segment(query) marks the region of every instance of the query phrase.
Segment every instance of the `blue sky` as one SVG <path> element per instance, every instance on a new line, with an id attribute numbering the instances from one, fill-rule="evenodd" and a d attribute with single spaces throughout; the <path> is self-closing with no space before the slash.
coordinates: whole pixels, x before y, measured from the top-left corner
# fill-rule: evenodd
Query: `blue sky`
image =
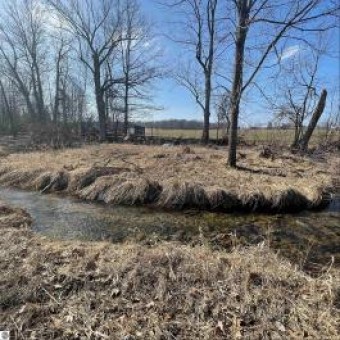
<path id="1" fill-rule="evenodd" d="M 157 92 L 154 98 L 156 104 L 165 107 L 162 111 L 152 114 L 149 118 L 154 120 L 176 118 L 195 119 L 202 120 L 202 112 L 186 89 L 179 86 L 174 80 L 168 79 L 163 79 L 157 83 Z M 159 36 L 158 40 L 161 45 L 164 52 L 164 57 L 167 64 L 175 67 L 179 55 L 185 54 L 181 47 L 176 45 L 162 36 L 163 33 L 167 33 L 172 30 L 177 34 L 184 34 L 169 23 L 174 19 L 174 13 L 157 2 L 157 0 L 141 0 L 142 7 L 146 16 L 147 16 L 155 23 L 156 31 Z M 327 88 L 339 88 L 340 70 L 339 53 L 340 37 L 339 30 L 335 30 L 332 35 L 330 44 L 333 50 L 337 51 L 336 56 L 330 57 L 327 56 L 323 57 L 320 67 L 320 73 L 322 80 L 321 85 Z M 272 113 L 265 106 L 265 99 L 257 97 L 252 99 L 244 108 L 241 117 L 241 122 L 248 125 L 261 124 L 266 124 L 272 117 Z M 287 60 L 299 52 L 299 45 L 295 42 L 288 43 L 285 47 L 286 56 Z M 266 87 L 266 74 L 259 75 L 260 81 L 264 88 Z M 223 62 L 230 62 L 226 60 Z"/>
<path id="2" fill-rule="evenodd" d="M 150 118 L 155 120 L 176 118 L 181 119 L 201 119 L 202 115 L 200 109 L 198 108 L 190 94 L 183 88 L 178 85 L 174 80 L 167 78 L 158 82 L 156 89 L 155 103 L 165 109 L 150 115 Z M 169 29 L 169 23 L 173 17 L 173 13 L 157 2 L 152 0 L 141 0 L 141 2 L 145 15 L 147 15 L 151 21 L 155 23 L 156 31 L 159 36 L 158 43 L 162 45 L 164 60 L 167 61 L 171 55 L 176 55 L 181 52 L 178 46 L 177 46 L 169 40 L 164 38 L 163 34 L 167 33 Z"/>

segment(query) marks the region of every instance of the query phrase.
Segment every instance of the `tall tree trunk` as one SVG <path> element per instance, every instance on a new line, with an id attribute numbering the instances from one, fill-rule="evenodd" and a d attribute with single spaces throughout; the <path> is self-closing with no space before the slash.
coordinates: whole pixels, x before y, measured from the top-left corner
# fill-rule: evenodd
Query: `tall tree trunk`
<path id="1" fill-rule="evenodd" d="M 124 124 L 123 131 L 125 136 L 129 135 L 128 134 L 129 122 L 129 89 L 128 78 L 128 74 L 126 77 L 126 81 L 124 85 L 125 86 L 124 101 Z"/>
<path id="2" fill-rule="evenodd" d="M 240 101 L 242 93 L 243 81 L 244 55 L 246 36 L 247 38 L 249 14 L 248 1 L 242 0 L 240 2 L 238 25 L 236 35 L 236 45 L 234 65 L 233 80 L 232 90 L 231 94 L 230 117 L 231 122 L 229 138 L 228 166 L 236 168 L 237 160 L 238 127 L 238 122 L 240 106 Z"/>
<path id="3" fill-rule="evenodd" d="M 204 122 L 202 140 L 204 144 L 208 144 L 209 142 L 210 137 L 209 133 L 210 125 L 210 111 L 211 91 L 211 73 L 205 75 L 205 95 L 204 116 Z"/>
<path id="4" fill-rule="evenodd" d="M 33 104 L 31 100 L 30 95 L 24 83 L 22 82 L 20 78 L 16 77 L 17 85 L 19 91 L 20 91 L 24 98 L 27 106 L 28 113 L 34 123 L 35 122 L 37 121 L 37 115 Z"/>
<path id="5" fill-rule="evenodd" d="M 6 60 L 8 63 L 13 74 L 15 81 L 14 83 L 19 91 L 23 96 L 27 106 L 28 113 L 32 120 L 32 121 L 36 121 L 37 117 L 36 116 L 36 112 L 33 105 L 31 100 L 29 91 L 27 87 L 20 76 L 15 65 L 10 64 L 10 63 L 6 57 Z"/>
<path id="6" fill-rule="evenodd" d="M 308 149 L 308 145 L 311 137 L 318 122 L 324 110 L 326 103 L 327 96 L 327 92 L 326 89 L 323 89 L 318 103 L 316 108 L 312 116 L 306 131 L 305 133 L 299 142 L 299 148 L 301 151 L 305 151 Z"/>
<path id="7" fill-rule="evenodd" d="M 61 99 L 62 119 L 63 123 L 67 114 L 67 100 L 68 100 L 67 96 L 66 92 L 67 94 L 66 82 L 63 82 L 62 87 L 60 90 L 61 94 Z M 61 119 L 60 120 L 61 122 Z"/>
<path id="8" fill-rule="evenodd" d="M 44 96 L 41 78 L 40 71 L 38 64 L 35 61 L 36 79 L 37 83 L 38 103 L 38 110 L 40 118 L 40 119 L 42 122 L 46 122 L 47 118 L 45 108 Z"/>
<path id="9" fill-rule="evenodd" d="M 8 100 L 5 89 L 1 80 L 0 78 L 0 84 L 1 92 L 2 94 L 5 107 L 5 111 L 9 121 L 9 124 L 10 130 L 14 138 L 16 136 L 16 132 L 14 123 L 14 119 L 13 114 L 11 111 L 11 109 Z"/>
<path id="10" fill-rule="evenodd" d="M 57 60 L 56 73 L 55 92 L 54 104 L 53 111 L 53 121 L 54 125 L 56 125 L 58 121 L 59 114 L 60 90 L 60 63 L 61 59 L 60 56 L 60 52 Z"/>
<path id="11" fill-rule="evenodd" d="M 295 127 L 294 134 L 294 138 L 293 142 L 291 146 L 291 148 L 296 148 L 298 146 L 300 135 L 300 130 L 301 132 L 300 128 L 299 119 L 298 117 L 295 118 L 294 129 Z"/>
<path id="12" fill-rule="evenodd" d="M 238 129 L 238 124 L 239 108 L 239 104 L 235 103 L 232 108 L 230 112 L 230 122 L 229 137 L 228 144 L 229 142 L 228 165 L 231 167 L 236 167 L 237 159 L 237 151 Z"/>
<path id="13" fill-rule="evenodd" d="M 95 93 L 97 109 L 99 122 L 99 127 L 100 141 L 106 141 L 106 119 L 105 104 L 104 95 L 105 93 L 101 85 L 101 74 L 99 56 L 94 54 L 93 59 L 93 72 L 95 88 Z"/>

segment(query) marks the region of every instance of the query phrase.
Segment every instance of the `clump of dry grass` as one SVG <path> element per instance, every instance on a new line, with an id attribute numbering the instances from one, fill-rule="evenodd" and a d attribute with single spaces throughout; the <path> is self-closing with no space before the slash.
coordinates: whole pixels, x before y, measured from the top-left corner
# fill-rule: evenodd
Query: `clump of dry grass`
<path id="1" fill-rule="evenodd" d="M 291 188 L 288 189 L 283 191 L 275 194 L 272 198 L 271 206 L 274 210 L 281 211 L 288 211 L 286 212 L 298 211 L 303 210 L 308 208 L 309 202 L 307 198 L 299 192 L 298 191 Z"/>
<path id="2" fill-rule="evenodd" d="M 206 189 L 205 193 L 209 203 L 211 209 L 214 210 L 218 210 L 228 212 L 232 211 L 240 207 L 241 203 L 235 192 L 229 192 L 220 188 L 216 187 L 211 187 Z"/>
<path id="3" fill-rule="evenodd" d="M 2 275 L 0 282 L 0 323 L 3 329 L 11 329 L 18 338 L 33 339 L 39 338 L 60 339 L 98 338 L 119 339 L 125 338 L 144 339 L 247 339 L 270 338 L 285 339 L 292 338 L 335 339 L 339 333 L 339 311 L 336 306 L 336 288 L 339 283 L 339 272 L 326 271 L 313 279 L 276 255 L 264 245 L 246 248 L 236 248 L 230 253 L 212 251 L 204 247 L 191 247 L 168 243 L 149 248 L 136 245 L 114 245 L 106 243 L 51 242 L 30 232 L 6 228 L 1 230 L 0 245 L 0 268 Z"/>
<path id="4" fill-rule="evenodd" d="M 334 187 L 327 186 L 323 187 L 317 187 L 314 194 L 312 199 L 310 202 L 310 208 L 313 209 L 322 209 L 326 207 L 330 203 L 332 199 L 332 195 L 336 190 L 339 191 L 340 187 L 335 184 Z"/>
<path id="5" fill-rule="evenodd" d="M 214 210 L 231 211 L 236 209 L 251 211 L 285 211 L 302 210 L 308 208 L 323 207 L 329 200 L 325 189 L 330 187 L 335 176 L 334 169 L 335 157 L 331 156 L 323 163 L 292 155 L 277 155 L 274 160 L 259 158 L 258 150 L 246 149 L 242 151 L 242 157 L 239 161 L 240 169 L 226 168 L 224 151 L 193 147 L 184 148 L 180 147 L 166 148 L 167 152 L 161 147 L 155 147 L 124 145 L 104 145 L 71 150 L 14 155 L 7 156 L 0 168 L 0 184 L 44 191 L 62 191 L 89 200 L 97 200 L 118 204 L 154 204 L 165 208 L 178 209 L 189 207 Z"/>
<path id="6" fill-rule="evenodd" d="M 21 209 L 9 207 L 2 202 L 0 200 L 0 231 L 4 228 L 25 228 L 31 225 L 32 221 L 32 220 L 29 214 L 25 211 Z"/>
<path id="7" fill-rule="evenodd" d="M 266 198 L 264 194 L 261 192 L 256 192 L 249 191 L 247 190 L 246 192 L 242 193 L 241 192 L 240 199 L 243 209 L 250 211 L 254 211 L 269 210 L 271 203 L 271 196 L 270 199 Z"/>
<path id="8" fill-rule="evenodd" d="M 173 209 L 194 208 L 204 209 L 209 207 L 209 201 L 205 191 L 203 185 L 199 183 L 179 182 L 165 184 L 162 191 L 158 201 L 158 205 L 162 207 Z"/>
<path id="9" fill-rule="evenodd" d="M 40 191 L 44 190 L 44 188 L 48 187 L 52 180 L 53 176 L 53 172 L 49 171 L 48 172 L 44 172 L 40 174 L 32 181 L 32 185 L 34 189 Z"/>
<path id="10" fill-rule="evenodd" d="M 104 199 L 104 203 L 109 203 L 129 205 L 142 204 L 148 204 L 153 203 L 157 201 L 162 190 L 161 186 L 156 182 L 150 180 L 146 178 L 136 178 L 138 179 L 124 181 L 121 183 L 116 182 L 116 185 L 111 186 L 111 187 L 106 193 Z"/>
<path id="11" fill-rule="evenodd" d="M 104 176 L 99 178 L 95 181 L 95 182 L 79 191 L 78 194 L 80 198 L 91 201 L 104 201 L 104 197 L 107 190 L 113 185 L 115 180 L 118 180 L 118 178 L 113 176 Z"/>
<path id="12" fill-rule="evenodd" d="M 127 168 L 109 167 L 93 167 L 89 168 L 81 168 L 70 172 L 70 181 L 68 189 L 71 193 L 82 189 L 94 183 L 97 178 L 106 176 L 110 176 L 124 172 L 128 172 L 131 171 Z"/>
<path id="13" fill-rule="evenodd" d="M 6 169 L 8 170 L 2 172 L 2 174 L 0 178 L 0 184 L 6 186 L 19 187 L 23 188 L 30 187 L 37 177 L 41 174 L 42 170 L 40 169 L 23 170 L 19 169 Z"/>

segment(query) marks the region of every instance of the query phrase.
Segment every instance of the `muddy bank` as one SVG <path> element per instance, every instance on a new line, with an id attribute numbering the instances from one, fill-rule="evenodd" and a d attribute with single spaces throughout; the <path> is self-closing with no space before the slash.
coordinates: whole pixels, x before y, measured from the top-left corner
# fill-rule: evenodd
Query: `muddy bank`
<path id="1" fill-rule="evenodd" d="M 11 330 L 18 338 L 33 339 L 39 338 L 60 339 L 99 338 L 118 339 L 192 339 L 203 338 L 208 339 L 267 338 L 305 338 L 325 339 L 336 338 L 339 331 L 338 320 L 339 316 L 337 291 L 339 276 L 337 272 L 326 272 L 317 278 L 312 278 L 278 257 L 265 246 L 236 248 L 229 253 L 212 251 L 203 246 L 191 247 L 170 243 L 149 247 L 134 245 L 114 245 L 106 243 L 56 242 L 35 235 L 29 230 L 2 228 L 0 232 L 0 269 L 2 273 L 0 283 L 0 322 L 2 329 Z"/>

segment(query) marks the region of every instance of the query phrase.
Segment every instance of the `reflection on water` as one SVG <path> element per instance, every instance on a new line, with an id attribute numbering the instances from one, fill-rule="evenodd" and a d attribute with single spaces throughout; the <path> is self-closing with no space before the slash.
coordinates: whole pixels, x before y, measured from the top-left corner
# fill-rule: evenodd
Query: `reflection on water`
<path id="1" fill-rule="evenodd" d="M 326 211 L 318 212 L 305 212 L 293 215 L 235 214 L 221 214 L 189 211 L 185 212 L 167 212 L 140 207 L 108 206 L 86 203 L 74 199 L 17 190 L 0 188 L 0 199 L 28 211 L 34 219 L 33 230 L 50 237 L 61 239 L 98 240 L 109 240 L 113 242 L 121 242 L 132 240 L 148 243 L 156 242 L 160 240 L 170 240 L 193 244 L 206 243 L 215 248 L 229 248 L 236 243 L 258 243 L 264 240 L 269 241 L 274 249 L 279 249 L 281 253 L 296 260 L 328 263 L 331 256 L 335 256 L 336 264 L 340 265 L 340 214 L 339 199 L 335 200 Z"/>

